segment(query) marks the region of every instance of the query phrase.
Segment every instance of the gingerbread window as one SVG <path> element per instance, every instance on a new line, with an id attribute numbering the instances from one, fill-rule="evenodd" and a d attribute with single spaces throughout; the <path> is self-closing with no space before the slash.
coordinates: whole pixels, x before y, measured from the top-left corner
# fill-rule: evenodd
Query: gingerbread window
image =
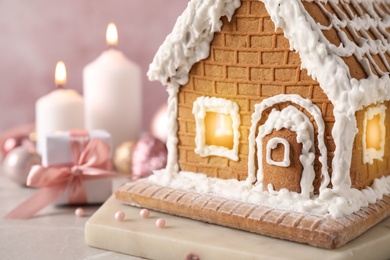
<path id="1" fill-rule="evenodd" d="M 266 161 L 269 165 L 273 165 L 281 167 L 289 167 L 290 165 L 290 145 L 288 141 L 286 139 L 278 137 L 276 137 L 269 140 L 266 147 Z M 283 145 L 283 159 L 281 160 L 274 160 L 274 159 L 272 155 L 272 151 L 276 149 L 279 145 Z"/>
<path id="2" fill-rule="evenodd" d="M 382 160 L 384 155 L 385 139 L 386 128 L 385 124 L 386 106 L 380 104 L 379 106 L 367 108 L 364 114 L 362 144 L 363 142 L 363 162 L 366 163 L 372 164 L 374 159 Z"/>
<path id="3" fill-rule="evenodd" d="M 212 156 L 210 155 L 225 157 L 234 160 L 238 160 L 238 149 L 240 134 L 239 130 L 240 118 L 238 111 L 239 109 L 237 103 L 226 99 L 213 97 L 199 97 L 194 103 L 192 112 L 195 116 L 196 128 L 196 134 L 195 141 L 196 145 L 195 152 L 196 153 L 203 157 Z"/>

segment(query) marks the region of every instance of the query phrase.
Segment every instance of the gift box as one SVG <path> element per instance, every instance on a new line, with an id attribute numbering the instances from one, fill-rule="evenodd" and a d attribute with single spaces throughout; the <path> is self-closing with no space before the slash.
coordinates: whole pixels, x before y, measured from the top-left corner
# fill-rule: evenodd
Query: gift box
<path id="1" fill-rule="evenodd" d="M 42 166 L 50 168 L 73 167 L 78 158 L 74 158 L 75 154 L 72 150 L 71 139 L 76 142 L 81 150 L 85 147 L 86 143 L 96 138 L 110 146 L 109 154 L 104 155 L 110 158 L 96 170 L 103 170 L 112 171 L 112 160 L 111 160 L 113 152 L 111 148 L 111 136 L 108 132 L 101 130 L 95 130 L 90 132 L 82 131 L 59 132 L 47 135 L 43 143 L 42 158 Z M 103 203 L 112 193 L 112 178 L 103 178 L 99 179 L 87 180 L 83 181 L 83 188 L 85 191 L 87 200 L 86 203 Z M 57 200 L 55 204 L 59 205 L 64 204 L 79 204 L 79 201 L 70 201 L 70 192 L 74 192 L 68 187 L 62 195 Z M 79 151 L 80 154 L 83 151 Z"/>

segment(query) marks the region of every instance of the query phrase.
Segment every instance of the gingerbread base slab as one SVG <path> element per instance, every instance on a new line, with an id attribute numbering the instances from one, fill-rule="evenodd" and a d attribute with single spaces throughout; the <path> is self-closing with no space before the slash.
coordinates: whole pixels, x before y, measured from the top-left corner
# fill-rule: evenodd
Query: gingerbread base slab
<path id="1" fill-rule="evenodd" d="M 90 246 L 125 254 L 152 259 L 184 259 L 192 254 L 200 259 L 312 259 L 321 255 L 321 259 L 387 259 L 390 255 L 390 218 L 386 219 L 356 239 L 341 248 L 329 250 L 273 238 L 238 230 L 210 224 L 157 212 L 151 211 L 150 217 L 145 219 L 139 216 L 140 209 L 126 205 L 111 196 L 87 222 L 85 228 L 85 235 L 86 243 Z M 126 220 L 120 223 L 114 219 L 114 213 L 120 210 L 126 213 Z M 166 228 L 160 229 L 155 226 L 155 221 L 159 218 L 164 218 L 167 224 Z"/>
<path id="2" fill-rule="evenodd" d="M 123 185 L 115 194 L 117 199 L 134 206 L 145 207 L 162 212 L 178 216 L 185 217 L 210 223 L 283 239 L 323 248 L 337 248 L 349 242 L 371 228 L 390 215 L 390 196 L 385 196 L 380 200 L 350 215 L 335 219 L 330 217 L 289 211 L 223 198 L 214 194 L 204 193 L 198 193 L 194 191 L 175 189 L 150 182 L 146 180 L 140 180 Z"/>

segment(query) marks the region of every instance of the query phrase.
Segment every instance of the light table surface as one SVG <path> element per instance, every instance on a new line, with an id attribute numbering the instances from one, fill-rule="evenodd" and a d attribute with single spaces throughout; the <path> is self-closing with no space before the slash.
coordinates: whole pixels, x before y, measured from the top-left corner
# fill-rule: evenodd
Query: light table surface
<path id="1" fill-rule="evenodd" d="M 76 207 L 61 207 L 49 206 L 30 219 L 24 220 L 3 219 L 2 217 L 10 210 L 33 194 L 36 190 L 31 188 L 21 187 L 12 181 L 0 171 L 0 259 L 4 260 L 9 259 L 38 259 L 42 260 L 49 259 L 108 259 L 112 260 L 133 259 L 140 259 L 138 258 L 99 249 L 88 246 L 85 242 L 84 227 L 87 220 L 93 215 L 100 205 L 89 206 L 83 207 L 86 213 L 86 217 L 76 217 L 74 214 Z"/>

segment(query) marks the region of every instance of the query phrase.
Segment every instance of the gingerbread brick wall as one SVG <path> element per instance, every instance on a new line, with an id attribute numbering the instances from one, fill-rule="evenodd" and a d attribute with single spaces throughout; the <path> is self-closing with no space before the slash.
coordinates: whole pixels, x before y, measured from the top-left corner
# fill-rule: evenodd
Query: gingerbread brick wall
<path id="1" fill-rule="evenodd" d="M 305 98 L 311 99 L 321 110 L 326 124 L 326 141 L 328 148 L 328 159 L 330 167 L 335 147 L 331 136 L 331 132 L 334 121 L 332 105 L 320 87 L 317 81 L 308 76 L 306 71 L 300 69 L 300 59 L 298 54 L 290 50 L 288 41 L 283 35 L 283 31 L 279 29 L 275 32 L 275 28 L 263 4 L 257 0 L 243 0 L 241 7 L 237 9 L 230 23 L 224 17 L 222 32 L 216 33 L 212 42 L 210 56 L 206 59 L 194 65 L 190 73 L 190 79 L 187 85 L 181 87 L 179 95 L 178 113 L 179 163 L 181 170 L 205 173 L 210 176 L 222 178 L 233 178 L 241 180 L 247 178 L 248 162 L 248 137 L 251 124 L 251 116 L 254 112 L 254 106 L 269 97 L 280 94 L 298 94 Z M 200 96 L 212 96 L 225 98 L 234 101 L 238 104 L 241 121 L 240 129 L 241 135 L 239 149 L 239 161 L 212 156 L 208 157 L 201 157 L 194 152 L 195 146 L 195 121 L 192 111 L 193 102 Z M 318 162 L 319 151 L 315 163 L 315 171 L 319 174 L 322 165 Z M 302 108 L 300 109 L 312 119 L 310 115 Z M 315 130 L 317 124 L 313 123 Z"/>
<path id="2" fill-rule="evenodd" d="M 353 150 L 354 151 L 352 156 L 351 171 L 352 186 L 356 188 L 363 188 L 367 186 L 367 185 L 371 185 L 374 179 L 386 175 L 384 176 L 390 175 L 390 101 L 383 103 L 387 107 L 385 119 L 386 132 L 385 136 L 385 151 L 384 156 L 382 161 L 375 158 L 373 164 L 364 164 L 363 161 L 363 142 L 362 144 L 363 128 L 364 114 L 367 108 L 357 112 L 356 114 L 357 122 L 357 126 L 359 130 L 355 138 Z"/>

